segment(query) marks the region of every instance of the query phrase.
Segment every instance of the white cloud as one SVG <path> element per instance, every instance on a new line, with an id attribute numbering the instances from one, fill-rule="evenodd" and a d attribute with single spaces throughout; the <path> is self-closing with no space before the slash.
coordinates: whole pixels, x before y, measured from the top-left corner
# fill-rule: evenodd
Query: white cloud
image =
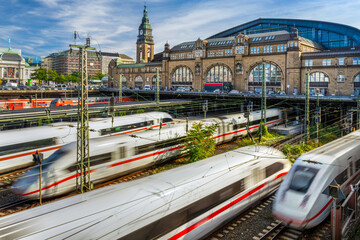
<path id="1" fill-rule="evenodd" d="M 173 46 L 185 41 L 194 41 L 199 37 L 203 39 L 217 33 L 258 18 L 292 18 L 327 21 L 341 23 L 359 28 L 360 24 L 356 9 L 360 9 L 360 1 L 336 0 L 311 0 L 297 1 L 255 0 L 251 1 L 239 0 L 201 0 L 195 1 L 148 0 L 147 3 L 150 22 L 152 26 L 156 52 L 162 51 L 166 40 Z M 120 52 L 135 57 L 137 30 L 141 20 L 144 0 L 121 1 L 115 0 L 89 0 L 81 4 L 76 0 L 36 0 L 41 6 L 27 10 L 26 15 L 21 15 L 22 21 L 33 22 L 33 19 L 41 23 L 28 29 L 20 25 L 0 26 L 0 39 L 7 40 L 7 38 L 15 36 L 24 46 L 28 45 L 43 55 L 56 51 L 67 49 L 69 44 L 73 42 L 73 31 L 78 31 L 80 35 L 79 43 L 83 43 L 89 35 L 92 39 L 92 45 L 105 51 Z M 18 18 L 19 14 L 12 14 Z"/>

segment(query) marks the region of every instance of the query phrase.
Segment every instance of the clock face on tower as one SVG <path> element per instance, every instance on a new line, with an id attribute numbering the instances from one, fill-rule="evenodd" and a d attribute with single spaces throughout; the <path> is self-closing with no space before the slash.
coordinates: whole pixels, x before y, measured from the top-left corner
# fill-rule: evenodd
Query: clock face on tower
<path id="1" fill-rule="evenodd" d="M 140 30 L 140 35 L 144 34 L 143 33 L 143 30 Z"/>

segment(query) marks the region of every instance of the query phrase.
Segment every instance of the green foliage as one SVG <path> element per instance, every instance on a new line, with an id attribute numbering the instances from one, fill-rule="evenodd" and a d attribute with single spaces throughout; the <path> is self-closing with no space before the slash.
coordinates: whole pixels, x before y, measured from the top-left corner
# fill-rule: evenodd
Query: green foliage
<path id="1" fill-rule="evenodd" d="M 95 76 L 91 77 L 94 79 L 96 79 L 100 80 L 107 75 L 102 73 L 103 72 L 98 71 Z"/>
<path id="2" fill-rule="evenodd" d="M 55 70 L 42 68 L 36 68 L 32 74 L 31 73 L 31 78 L 34 79 L 40 80 L 41 82 L 44 81 L 48 82 L 49 81 L 56 81 L 58 75 Z"/>
<path id="3" fill-rule="evenodd" d="M 65 76 L 66 81 L 69 82 L 78 83 L 79 79 L 79 72 L 75 71 L 74 71 L 69 75 Z"/>
<path id="4" fill-rule="evenodd" d="M 254 142 L 249 138 L 241 138 L 238 143 L 238 145 L 239 149 L 241 147 L 249 146 L 250 145 L 254 145 Z"/>
<path id="5" fill-rule="evenodd" d="M 200 122 L 198 123 L 194 123 L 191 128 L 187 133 L 185 140 L 185 149 L 188 155 L 187 158 L 188 162 L 193 162 L 210 157 L 214 154 L 216 143 L 212 136 L 215 132 L 218 126 L 217 124 L 213 124 L 209 126 L 205 126 Z"/>
<path id="6" fill-rule="evenodd" d="M 269 132 L 267 126 L 263 123 L 261 123 L 262 135 L 262 137 L 272 138 L 273 137 Z"/>
<path id="7" fill-rule="evenodd" d="M 56 81 L 56 82 L 61 83 L 66 83 L 67 81 L 64 75 L 62 74 L 61 74 L 57 76 Z"/>

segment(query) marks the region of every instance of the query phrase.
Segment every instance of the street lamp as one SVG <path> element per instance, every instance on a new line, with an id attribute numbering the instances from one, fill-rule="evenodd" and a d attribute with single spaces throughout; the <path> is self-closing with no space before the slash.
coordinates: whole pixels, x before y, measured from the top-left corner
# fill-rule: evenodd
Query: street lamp
<path id="1" fill-rule="evenodd" d="M 123 75 L 121 74 L 120 73 L 119 80 L 119 103 L 123 102 L 122 101 L 122 79 Z"/>

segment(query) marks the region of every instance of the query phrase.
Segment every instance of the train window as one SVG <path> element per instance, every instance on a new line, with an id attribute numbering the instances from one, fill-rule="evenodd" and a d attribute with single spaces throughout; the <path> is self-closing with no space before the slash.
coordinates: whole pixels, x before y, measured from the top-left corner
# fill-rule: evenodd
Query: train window
<path id="1" fill-rule="evenodd" d="M 241 129 L 246 127 L 246 123 L 242 123 L 240 124 L 234 124 L 233 126 L 233 130 Z"/>
<path id="2" fill-rule="evenodd" d="M 106 154 L 102 154 L 90 157 L 90 165 L 93 166 L 97 165 L 102 164 L 111 160 L 111 153 L 104 153 Z"/>
<path id="3" fill-rule="evenodd" d="M 63 148 L 61 148 L 57 150 L 42 162 L 42 164 L 45 171 L 50 165 L 51 164 L 56 161 L 62 158 L 67 154 L 70 153 L 70 150 Z"/>
<path id="4" fill-rule="evenodd" d="M 47 138 L 49 139 L 44 139 L 28 142 L 24 142 L 22 143 L 5 146 L 0 147 L 0 156 L 14 153 L 19 152 L 35 149 L 41 148 L 53 145 L 57 144 L 56 143 L 56 139 L 54 138 Z"/>
<path id="5" fill-rule="evenodd" d="M 266 178 L 274 174 L 284 168 L 284 167 L 283 163 L 277 162 L 269 166 L 267 166 L 265 170 L 266 174 Z"/>
<path id="6" fill-rule="evenodd" d="M 318 171 L 318 169 L 302 166 L 297 166 L 295 170 L 290 184 L 289 189 L 300 192 L 306 193 Z"/>
<path id="7" fill-rule="evenodd" d="M 123 146 L 119 148 L 119 158 L 125 158 L 126 156 L 126 148 L 127 147 Z"/>
<path id="8" fill-rule="evenodd" d="M 65 169 L 70 172 L 75 172 L 77 169 L 77 164 L 73 164 L 71 165 L 67 168 Z"/>
<path id="9" fill-rule="evenodd" d="M 172 122 L 173 120 L 174 119 L 168 118 L 163 118 L 163 123 Z"/>
<path id="10" fill-rule="evenodd" d="M 260 124 L 261 120 L 257 120 L 255 121 L 251 121 L 251 125 L 255 125 Z"/>
<path id="11" fill-rule="evenodd" d="M 279 116 L 275 116 L 267 118 L 267 122 L 277 120 L 279 119 Z"/>
<path id="12" fill-rule="evenodd" d="M 338 184 L 342 185 L 348 178 L 347 169 L 344 170 L 344 171 L 337 176 L 336 177 L 335 179 Z"/>
<path id="13" fill-rule="evenodd" d="M 356 170 L 354 171 L 356 171 L 360 170 L 360 159 L 356 161 L 356 167 L 355 165 Z"/>
<path id="14" fill-rule="evenodd" d="M 155 150 L 169 147 L 174 146 L 179 144 L 183 144 L 184 142 L 185 137 L 179 137 L 181 138 L 171 139 L 170 139 L 163 141 L 158 142 L 135 147 L 135 155 L 140 154 Z"/>
<path id="15" fill-rule="evenodd" d="M 120 132 L 132 129 L 139 128 L 144 126 L 148 126 L 153 125 L 154 121 L 144 121 L 146 122 L 141 122 L 133 124 L 124 125 L 111 128 L 101 129 L 100 132 L 101 135 L 108 135 L 108 134 Z"/>
<path id="16" fill-rule="evenodd" d="M 148 144 L 135 147 L 135 155 L 141 154 L 144 153 L 155 150 L 155 144 L 151 143 L 152 144 Z"/>
<path id="17" fill-rule="evenodd" d="M 156 239 L 169 231 L 169 229 L 173 229 L 182 225 L 200 215 L 204 213 L 213 207 L 238 194 L 245 190 L 245 186 L 244 179 L 242 179 L 237 182 L 231 185 L 204 197 L 174 212 L 164 216 L 158 220 L 144 226 L 138 230 L 132 232 L 123 238 L 130 239 Z"/>

